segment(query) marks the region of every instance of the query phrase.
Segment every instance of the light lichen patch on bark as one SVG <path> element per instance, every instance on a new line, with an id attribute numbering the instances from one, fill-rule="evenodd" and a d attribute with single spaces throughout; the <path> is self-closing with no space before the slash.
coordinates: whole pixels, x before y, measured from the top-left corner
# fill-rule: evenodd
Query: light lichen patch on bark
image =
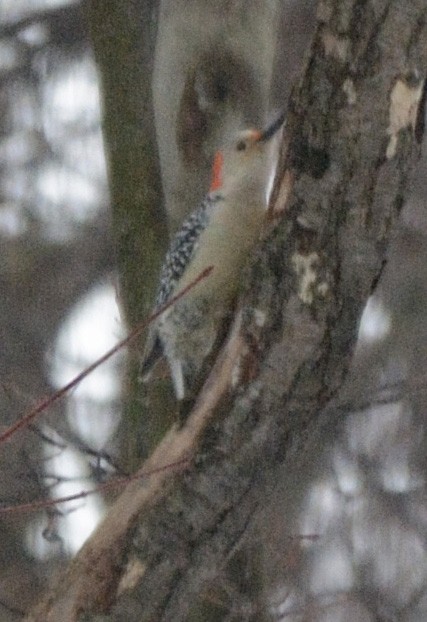
<path id="1" fill-rule="evenodd" d="M 259 309 L 253 309 L 253 316 L 257 327 L 262 328 L 265 324 L 267 318 L 267 314 L 263 310 Z"/>
<path id="2" fill-rule="evenodd" d="M 347 59 L 349 47 L 349 39 L 344 37 L 338 37 L 330 32 L 325 31 L 322 36 L 322 40 L 326 56 L 331 56 L 333 57 L 341 62 L 345 62 Z"/>
<path id="3" fill-rule="evenodd" d="M 117 594 L 119 595 L 134 588 L 138 583 L 143 575 L 146 569 L 145 565 L 139 560 L 135 558 L 128 561 L 125 572 L 122 577 L 118 586 Z"/>
<path id="4" fill-rule="evenodd" d="M 295 253 L 292 257 L 291 261 L 297 277 L 298 283 L 298 289 L 297 293 L 300 300 L 304 303 L 310 305 L 313 303 L 316 295 L 322 298 L 326 297 L 330 289 L 327 281 L 321 278 L 317 269 L 320 259 L 317 253 L 313 252 L 308 254 Z"/>
<path id="5" fill-rule="evenodd" d="M 424 81 L 420 80 L 414 84 L 402 79 L 398 79 L 393 88 L 390 95 L 389 122 L 387 133 L 390 137 L 386 151 L 387 160 L 393 158 L 396 153 L 399 130 L 405 129 L 409 127 L 414 129 L 416 123 L 418 108 L 423 91 Z"/>
<path id="6" fill-rule="evenodd" d="M 319 261 L 319 257 L 317 253 L 311 253 L 307 255 L 296 253 L 292 257 L 291 261 L 298 279 L 298 295 L 302 302 L 309 304 L 313 303 L 314 294 L 313 296 L 314 286 L 318 277 L 315 267 Z"/>
<path id="7" fill-rule="evenodd" d="M 342 88 L 347 97 L 347 102 L 349 105 L 353 105 L 356 103 L 357 99 L 357 95 L 354 83 L 352 79 L 351 78 L 347 78 L 344 82 Z"/>

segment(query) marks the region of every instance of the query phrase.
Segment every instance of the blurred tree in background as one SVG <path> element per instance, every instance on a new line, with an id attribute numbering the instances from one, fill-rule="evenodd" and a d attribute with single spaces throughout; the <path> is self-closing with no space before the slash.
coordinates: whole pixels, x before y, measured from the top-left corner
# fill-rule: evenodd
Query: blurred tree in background
<path id="1" fill-rule="evenodd" d="M 64 365 L 80 365 L 68 348 L 61 361 L 58 339 L 70 315 L 94 288 L 111 283 L 115 267 L 110 236 L 107 187 L 99 120 L 99 98 L 96 83 L 96 74 L 83 13 L 79 3 L 3 2 L 0 12 L 0 94 L 1 100 L 0 187 L 1 285 L 0 306 L 1 346 L 0 350 L 2 427 L 12 422 L 44 395 L 51 393 L 63 379 Z M 5 621 L 13 619 L 10 609 L 24 610 L 38 593 L 45 580 L 70 549 L 70 545 L 62 543 L 56 533 L 57 512 L 50 512 L 48 520 L 45 515 L 17 515 L 1 521 L 3 531 L 1 560 L 2 586 L 0 614 Z M 66 423 L 71 404 L 63 402 L 44 421 L 18 435 L 2 447 L 1 458 L 2 471 L 1 498 L 5 505 L 44 498 L 59 476 L 48 457 L 61 452 L 65 434 L 71 444 L 76 433 Z M 119 404 L 109 400 L 107 407 L 116 418 Z M 85 410 L 101 406 L 87 395 Z M 41 536 L 44 530 L 51 544 Z"/>
<path id="2" fill-rule="evenodd" d="M 144 318 L 151 308 L 158 268 L 170 236 L 205 193 L 213 151 L 237 128 L 260 124 L 284 106 L 300 73 L 315 25 L 317 3 L 313 0 L 226 1 L 178 0 L 88 0 L 84 2 L 3 0 L 0 12 L 0 240 L 1 256 L 0 317 L 1 425 L 8 426 L 45 395 L 58 388 Z M 208 584 L 191 619 L 238 620 L 397 620 L 416 622 L 427 619 L 425 511 L 425 360 L 427 352 L 427 271 L 426 164 L 424 156 L 412 178 L 411 191 L 395 231 L 381 280 L 365 311 L 350 374 L 341 393 L 342 425 L 324 435 L 311 461 L 296 473 L 274 473 L 243 559 L 233 558 L 213 588 Z M 176 416 L 166 382 L 153 389 L 149 402 L 143 400 L 136 379 L 139 343 L 111 362 L 33 424 L 0 447 L 1 480 L 0 497 L 3 507 L 90 488 L 115 472 L 123 474 L 134 470 L 160 439 Z M 44 511 L 0 516 L 2 533 L 0 560 L 0 621 L 19 620 L 86 537 L 103 511 L 103 498 Z M 359 17 L 361 24 L 371 4 L 386 14 L 388 2 L 363 3 Z M 138 608 L 129 604 L 128 620 L 138 619 Z"/>

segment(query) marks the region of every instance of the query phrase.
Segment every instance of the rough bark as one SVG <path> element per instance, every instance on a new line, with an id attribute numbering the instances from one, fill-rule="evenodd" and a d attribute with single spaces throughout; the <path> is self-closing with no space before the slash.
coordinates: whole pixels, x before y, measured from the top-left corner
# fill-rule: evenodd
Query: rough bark
<path id="1" fill-rule="evenodd" d="M 263 489 L 279 466 L 287 465 L 288 474 L 298 470 L 315 448 L 321 431 L 338 424 L 334 409 L 321 409 L 336 396 L 347 370 L 357 336 L 359 317 L 387 259 L 387 245 L 405 196 L 410 171 L 416 161 L 424 127 L 424 82 L 427 60 L 427 10 L 424 0 L 324 0 L 319 6 L 316 31 L 303 79 L 292 97 L 275 202 L 277 220 L 270 225 L 248 272 L 248 285 L 233 332 L 186 425 L 180 430 L 172 429 L 145 466 L 144 470 L 187 457 L 185 468 L 170 468 L 129 486 L 67 572 L 27 620 L 104 620 L 185 621 L 194 599 L 209 587 L 245 536 L 263 500 Z M 231 386 L 238 366 L 241 381 Z"/>

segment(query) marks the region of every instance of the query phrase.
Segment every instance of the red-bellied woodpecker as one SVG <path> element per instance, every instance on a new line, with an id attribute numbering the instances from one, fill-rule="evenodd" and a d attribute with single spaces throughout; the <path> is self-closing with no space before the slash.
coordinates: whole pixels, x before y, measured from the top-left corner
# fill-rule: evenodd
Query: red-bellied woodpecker
<path id="1" fill-rule="evenodd" d="M 199 208 L 187 218 L 173 240 L 162 267 L 155 309 L 159 309 L 191 283 L 208 267 L 213 266 L 211 273 L 159 316 L 150 329 L 141 366 L 141 377 L 144 382 L 149 379 L 151 371 L 161 357 L 167 358 L 177 399 L 182 400 L 194 390 L 204 375 L 205 365 L 227 326 L 239 286 L 243 266 L 251 249 L 259 237 L 266 211 L 268 183 L 273 171 L 277 150 L 270 140 L 283 123 L 283 115 L 263 131 L 247 130 L 238 134 L 234 141 L 215 155 L 211 188 Z"/>

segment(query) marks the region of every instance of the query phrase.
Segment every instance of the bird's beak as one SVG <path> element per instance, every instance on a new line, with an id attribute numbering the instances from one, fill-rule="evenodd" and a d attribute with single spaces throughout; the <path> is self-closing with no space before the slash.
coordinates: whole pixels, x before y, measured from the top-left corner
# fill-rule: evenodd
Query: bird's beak
<path id="1" fill-rule="evenodd" d="M 258 137 L 257 141 L 266 141 L 270 140 L 277 131 L 282 127 L 285 120 L 285 111 L 280 116 L 269 125 L 266 129 L 259 133 L 259 137 Z"/>

